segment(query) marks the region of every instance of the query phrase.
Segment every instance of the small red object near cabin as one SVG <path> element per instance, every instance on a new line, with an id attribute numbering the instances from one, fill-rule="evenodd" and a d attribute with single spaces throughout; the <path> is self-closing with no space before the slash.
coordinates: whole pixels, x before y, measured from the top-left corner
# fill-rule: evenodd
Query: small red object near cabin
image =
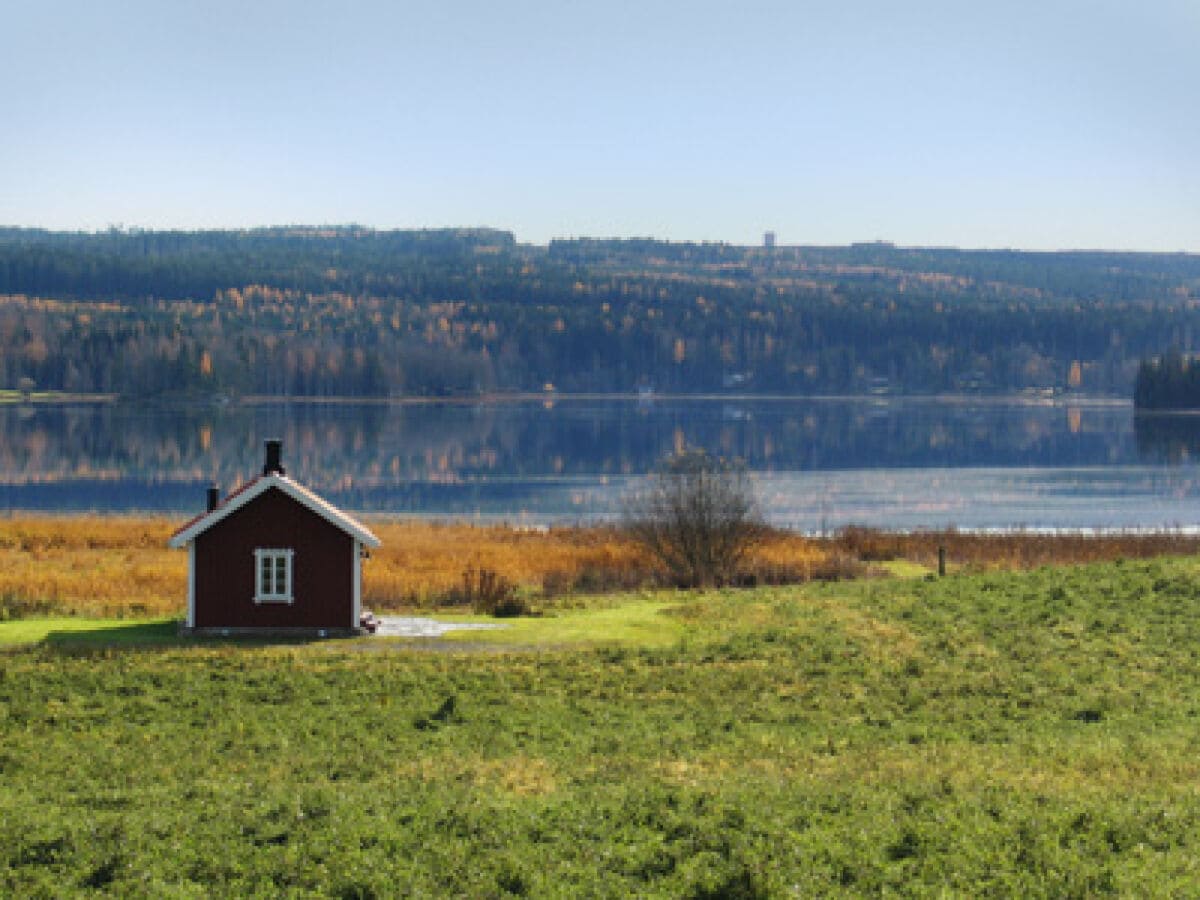
<path id="1" fill-rule="evenodd" d="M 359 522 L 287 476 L 281 464 L 281 446 L 278 440 L 267 440 L 264 472 L 222 500 L 214 487 L 208 490 L 208 510 L 181 527 L 169 538 L 169 546 L 189 550 L 188 606 L 184 632 L 207 634 L 266 633 L 311 633 L 321 636 L 362 632 L 361 561 L 367 548 L 380 547 L 380 540 Z"/>

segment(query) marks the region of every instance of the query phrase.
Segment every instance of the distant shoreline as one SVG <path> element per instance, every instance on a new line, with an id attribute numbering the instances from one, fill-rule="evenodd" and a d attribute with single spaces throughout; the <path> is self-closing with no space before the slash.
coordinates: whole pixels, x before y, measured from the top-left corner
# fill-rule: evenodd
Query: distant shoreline
<path id="1" fill-rule="evenodd" d="M 44 391 L 24 395 L 14 390 L 0 390 L 0 405 L 52 406 L 74 404 L 180 405 L 185 406 L 260 406 L 293 404 L 318 405 L 405 406 L 430 405 L 467 405 L 615 401 L 631 401 L 649 404 L 659 402 L 827 402 L 889 404 L 989 405 L 1112 408 L 1133 407 L 1132 400 L 1119 397 L 1056 394 L 1044 396 L 1021 393 L 987 394 L 946 393 L 938 394 L 837 394 L 710 393 L 564 392 L 552 391 L 498 392 L 436 396 L 363 397 L 358 396 L 250 395 L 234 398 L 204 397 L 161 397 L 123 398 L 119 395 Z M 1139 414 L 1200 414 L 1200 410 L 1138 410 Z"/>
<path id="2" fill-rule="evenodd" d="M 105 404 L 118 402 L 120 398 L 118 394 L 104 393 L 82 393 L 51 391 L 34 391 L 26 395 L 16 390 L 0 390 L 0 405 L 59 405 L 71 403 L 86 404 Z"/>

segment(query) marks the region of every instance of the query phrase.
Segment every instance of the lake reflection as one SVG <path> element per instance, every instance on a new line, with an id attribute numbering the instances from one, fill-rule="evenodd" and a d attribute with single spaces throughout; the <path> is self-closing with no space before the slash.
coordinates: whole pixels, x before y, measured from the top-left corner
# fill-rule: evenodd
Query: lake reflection
<path id="1" fill-rule="evenodd" d="M 1034 405 L 980 402 L 780 400 L 563 400 L 554 403 L 304 404 L 147 407 L 125 406 L 0 406 L 0 501 L 8 510 L 141 510 L 180 513 L 197 510 L 209 481 L 229 490 L 260 468 L 263 438 L 282 437 L 287 471 L 349 509 L 395 515 L 463 516 L 516 521 L 591 521 L 616 515 L 620 493 L 673 450 L 692 445 L 744 459 L 756 474 L 770 516 L 779 523 L 815 530 L 854 522 L 900 528 L 954 524 L 964 527 L 1159 527 L 1190 523 L 1197 490 L 1190 452 L 1200 441 L 1183 426 L 1146 429 L 1125 404 Z"/>

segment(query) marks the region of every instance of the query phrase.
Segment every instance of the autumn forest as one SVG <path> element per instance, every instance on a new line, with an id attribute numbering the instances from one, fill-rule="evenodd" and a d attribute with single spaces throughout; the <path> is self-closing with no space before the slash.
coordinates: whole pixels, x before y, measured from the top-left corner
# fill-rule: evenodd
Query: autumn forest
<path id="1" fill-rule="evenodd" d="M 898 248 L 884 242 L 843 247 L 744 246 L 633 240 L 555 240 L 547 246 L 520 244 L 511 233 L 486 229 L 383 231 L 349 226 L 332 228 L 291 227 L 242 231 L 69 233 L 0 228 L 0 389 L 148 396 L 449 396 L 503 391 L 805 393 L 1076 392 L 1129 397 L 1141 360 L 1172 348 L 1187 354 L 1200 338 L 1200 256 L 1094 252 L 1047 253 Z"/>

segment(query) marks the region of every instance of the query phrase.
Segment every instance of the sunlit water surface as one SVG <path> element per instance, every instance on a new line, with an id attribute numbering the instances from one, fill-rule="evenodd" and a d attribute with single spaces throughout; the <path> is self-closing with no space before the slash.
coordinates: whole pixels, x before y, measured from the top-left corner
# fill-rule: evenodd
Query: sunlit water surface
<path id="1" fill-rule="evenodd" d="M 712 400 L 565 400 L 509 403 L 0 406 L 0 502 L 5 510 L 194 513 L 209 482 L 229 491 L 260 468 L 263 438 L 281 437 L 288 471 L 339 505 L 364 513 L 545 524 L 612 520 L 620 515 L 621 499 L 665 455 L 690 446 L 746 461 L 772 522 L 813 532 L 856 524 L 893 528 L 1190 529 L 1200 508 L 1200 421 L 1193 417 L 1136 418 L 1128 404 L 1090 402 L 1021 403 L 981 400 L 844 400 L 747 398 Z"/>

